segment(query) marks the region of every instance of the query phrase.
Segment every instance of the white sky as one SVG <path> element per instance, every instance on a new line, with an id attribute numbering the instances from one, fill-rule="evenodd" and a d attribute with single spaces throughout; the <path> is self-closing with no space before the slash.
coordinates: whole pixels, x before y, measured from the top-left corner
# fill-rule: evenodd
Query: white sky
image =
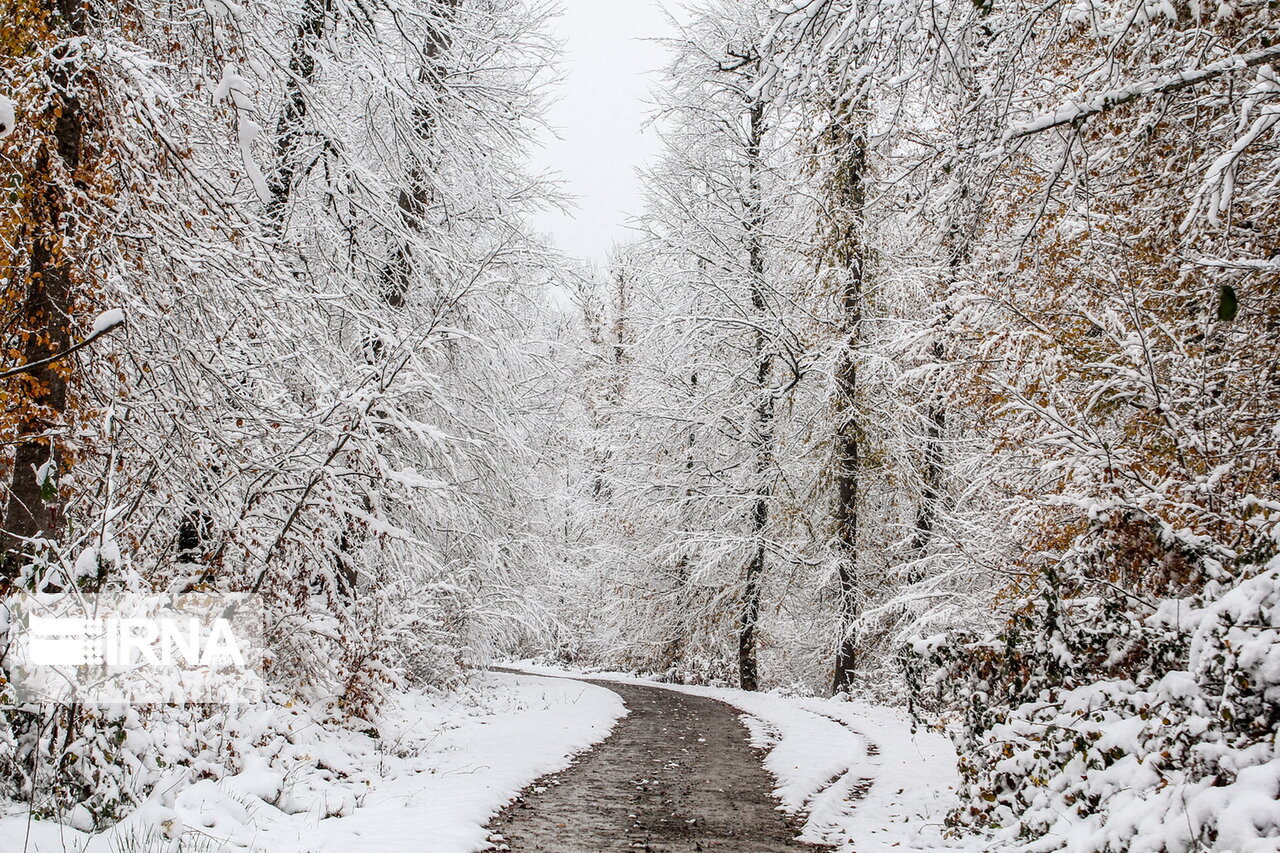
<path id="1" fill-rule="evenodd" d="M 536 230 L 551 234 L 558 247 L 570 254 L 602 265 L 612 245 L 628 240 L 627 216 L 640 213 L 641 197 L 636 168 L 648 164 L 660 146 L 653 129 L 641 130 L 650 109 L 648 96 L 666 59 L 664 46 L 646 40 L 673 35 L 657 0 L 559 0 L 564 12 L 551 23 L 556 37 L 565 44 L 561 67 L 564 78 L 547 119 L 560 138 L 547 138 L 545 148 L 532 152 L 534 170 L 549 169 L 558 174 L 565 192 L 576 197 L 577 208 L 566 215 L 551 211 L 534 218 Z"/>

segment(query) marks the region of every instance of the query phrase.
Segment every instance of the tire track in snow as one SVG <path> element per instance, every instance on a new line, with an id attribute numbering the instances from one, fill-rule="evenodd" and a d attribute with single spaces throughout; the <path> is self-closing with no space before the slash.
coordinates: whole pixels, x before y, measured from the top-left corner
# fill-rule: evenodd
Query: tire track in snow
<path id="1" fill-rule="evenodd" d="M 803 837 L 810 841 L 837 843 L 845 839 L 842 827 L 847 826 L 860 801 L 864 799 L 876 782 L 876 772 L 880 768 L 879 747 L 867 736 L 839 718 L 800 704 L 797 710 L 813 719 L 823 721 L 822 726 L 833 725 L 856 739 L 858 749 L 835 749 L 836 738 L 832 738 L 831 756 L 840 755 L 839 769 L 831 774 L 826 781 L 811 786 L 812 792 L 803 798 L 798 813 L 806 817 L 806 830 Z M 779 731 L 778 725 L 754 717 L 760 729 Z"/>

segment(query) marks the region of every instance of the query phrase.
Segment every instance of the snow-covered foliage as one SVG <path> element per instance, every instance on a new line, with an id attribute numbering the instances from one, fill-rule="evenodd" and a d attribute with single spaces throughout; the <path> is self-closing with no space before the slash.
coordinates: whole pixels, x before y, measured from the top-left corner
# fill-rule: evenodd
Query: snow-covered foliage
<path id="1" fill-rule="evenodd" d="M 0 806 L 0 849 L 32 853 L 203 850 L 285 853 L 343 853 L 368 850 L 403 853 L 422 849 L 425 834 L 434 853 L 468 853 L 485 848 L 488 818 L 536 778 L 563 769 L 576 754 L 606 736 L 615 720 L 626 713 L 620 698 L 606 689 L 572 681 L 495 673 L 482 675 L 451 691 L 404 691 L 388 699 L 375 722 L 359 728 L 336 726 L 313 706 L 270 707 L 239 714 L 223 709 L 202 722 L 171 714 L 130 736 L 148 738 L 129 744 L 150 756 L 147 769 L 137 780 L 157 780 L 148 790 L 136 790 L 143 803 L 107 831 L 94 832 L 88 810 L 78 810 L 63 824 L 30 820 L 18 807 Z M 227 751 L 244 757 L 233 767 L 224 760 Z M 183 757 L 197 747 L 198 760 L 186 765 Z"/>
<path id="2" fill-rule="evenodd" d="M 1060 601 L 1048 585 L 1042 605 L 1018 618 L 1003 633 L 954 645 L 954 637 L 918 641 L 920 700 L 929 708 L 962 708 L 961 765 L 970 805 L 953 813 L 952 824 L 989 830 L 992 849 L 1098 851 L 1271 850 L 1280 827 L 1280 757 L 1276 751 L 1277 701 L 1280 697 L 1280 559 L 1241 582 L 1211 583 L 1203 593 L 1187 599 L 1167 599 L 1134 615 L 1132 605 L 1115 595 Z"/>
<path id="3" fill-rule="evenodd" d="M 12 0 L 0 38 L 0 476 L 0 597 L 18 591 L 257 592 L 268 612 L 270 709 L 304 707 L 328 734 L 377 724 L 380 709 L 415 684 L 447 688 L 496 649 L 627 667 L 677 681 L 903 698 L 956 736 L 965 788 L 949 822 L 959 843 L 1077 853 L 1264 849 L 1280 831 L 1276 810 L 1280 575 L 1280 266 L 1280 38 L 1273 2 L 900 0 L 696 1 L 682 14 L 654 119 L 666 148 L 647 174 L 637 239 L 602 272 L 572 270 L 526 234 L 526 215 L 553 194 L 523 169 L 553 51 L 541 3 L 518 0 L 287 0 L 277 3 Z M 119 820 L 171 772 L 212 779 L 293 771 L 251 757 L 290 739 L 261 711 L 20 705 L 0 680 L 0 794 L 87 829 Z"/>
<path id="4" fill-rule="evenodd" d="M 862 687 L 889 695 L 900 690 L 886 674 L 911 634 L 965 624 L 982 608 L 990 576 L 976 571 L 961 535 L 979 535 L 990 519 L 958 499 L 984 464 L 962 426 L 972 417 L 951 404 L 957 377 L 950 364 L 946 264 L 938 262 L 940 232 L 922 229 L 921 197 L 930 216 L 960 216 L 929 200 L 934 173 L 921 167 L 921 145 L 902 138 L 888 114 L 908 101 L 905 83 L 885 88 L 848 114 L 865 123 L 865 211 L 851 212 L 848 195 L 826 191 L 850 172 L 848 135 L 831 120 L 838 80 L 817 88 L 812 103 L 760 84 L 781 52 L 766 6 L 706 2 L 692 7 L 672 54 L 655 121 L 666 142 L 663 159 L 646 175 L 648 205 L 638 224 L 645 236 L 621 254 L 588 301 L 598 368 L 582 377 L 592 394 L 599 454 L 594 472 L 601 539 L 592 594 L 622 598 L 630 606 L 586 613 L 590 650 L 603 662 L 665 672 L 677 681 L 738 682 L 743 661 L 756 656 L 761 682 L 823 690 L 832 684 L 830 651 L 848 640 L 856 647 Z M 857 437 L 856 493 L 849 512 L 837 513 L 836 461 Z M 849 261 L 858 259 L 861 286 L 855 300 L 846 297 Z M 838 388 L 836 377 L 856 378 L 854 393 Z M 919 87 L 909 93 L 914 108 L 922 103 Z"/>
<path id="5" fill-rule="evenodd" d="M 907 697 L 931 720 L 956 726 L 967 789 L 953 828 L 987 834 L 985 844 L 1083 851 L 1261 849 L 1276 835 L 1273 653 L 1280 383 L 1275 372 L 1277 205 L 1275 12 L 1266 4 L 1093 2 L 1059 5 L 812 1 L 776 9 L 698 4 L 662 98 L 670 154 L 648 179 L 653 200 L 639 222 L 650 237 L 616 265 L 631 291 L 613 308 L 628 330 L 609 378 L 618 389 L 600 482 L 642 485 L 600 500 L 617 538 L 600 552 L 608 585 L 593 588 L 631 604 L 596 614 L 599 658 L 677 679 L 729 681 L 759 640 L 762 684 L 819 688 L 851 663 L 854 687 Z M 751 106 L 764 107 L 763 229 L 751 231 Z M 756 246 L 770 297 L 755 316 L 743 272 Z M 751 395 L 767 374 L 773 396 L 765 454 Z M 759 577 L 761 617 L 746 630 L 752 578 Z M 735 91 L 728 80 L 756 61 L 751 86 Z M 679 645 L 688 625 L 697 625 L 698 644 Z M 747 511 L 762 496 L 764 524 Z"/>
<path id="6" fill-rule="evenodd" d="M 802 239 L 809 207 L 796 201 L 804 186 L 802 153 L 796 143 L 797 128 L 750 91 L 759 72 L 758 42 L 769 17 L 761 4 L 718 2 L 699 7 L 672 41 L 656 121 L 665 143 L 663 158 L 645 178 L 647 204 L 641 240 L 617 254 L 608 273 L 582 287 L 594 365 L 584 382 L 596 450 L 589 475 L 600 549 L 594 564 L 593 594 L 627 602 L 626 607 L 586 612 L 587 653 L 610 665 L 665 672 L 671 680 L 734 684 L 753 668 L 770 669 L 774 636 L 811 644 L 817 657 L 828 641 L 776 611 L 782 601 L 802 612 L 813 591 L 781 581 L 784 567 L 813 574 L 819 543 L 800 508 L 819 468 L 796 440 L 806 417 L 822 403 L 816 383 L 797 391 L 812 362 L 805 340 L 821 325 L 817 297 L 808 292 Z"/>
<path id="7" fill-rule="evenodd" d="M 1276 221 L 1274 131 L 1274 15 L 1261 3 L 1211 9 L 1192 4 L 933 4 L 927 17 L 887 4 L 797 3 L 773 31 L 779 69 L 761 84 L 803 99 L 829 85 L 832 66 L 852 98 L 865 94 L 888 143 L 872 153 L 884 170 L 869 190 L 932 250 L 932 353 L 916 365 L 892 356 L 918 376 L 942 377 L 944 469 L 965 478 L 932 518 L 932 550 L 947 562 L 924 561 L 921 579 L 890 593 L 907 607 L 941 567 L 974 579 L 978 609 L 953 611 L 949 631 L 912 644 L 905 657 L 924 712 L 956 723 L 969 801 L 952 817 L 957 827 L 989 831 L 991 847 L 1082 851 L 1266 849 L 1276 836 L 1274 673 L 1267 670 L 1274 638 L 1277 384 L 1272 357 L 1277 278 L 1268 273 Z"/>
<path id="8" fill-rule="evenodd" d="M 255 592 L 269 613 L 271 702 L 320 706 L 326 725 L 363 725 L 388 693 L 412 684 L 449 685 L 526 617 L 517 591 L 541 558 L 541 450 L 556 387 L 543 286 L 553 275 L 522 219 L 547 193 L 523 172 L 522 153 L 535 125 L 550 43 L 540 30 L 543 11 L 518 0 L 402 4 L 307 0 L 274 4 L 196 3 L 64 4 L 22 0 L 6 11 L 0 89 L 22 105 L 23 121 L 6 134 L 0 156 L 12 180 L 0 201 L 3 296 L 5 521 L 0 589 Z M 155 783 L 155 755 L 169 766 L 223 761 L 230 772 L 246 759 L 204 732 L 214 711 L 16 705 L 0 680 L 4 700 L 0 792 L 32 803 L 36 811 L 100 825 L 120 817 Z"/>

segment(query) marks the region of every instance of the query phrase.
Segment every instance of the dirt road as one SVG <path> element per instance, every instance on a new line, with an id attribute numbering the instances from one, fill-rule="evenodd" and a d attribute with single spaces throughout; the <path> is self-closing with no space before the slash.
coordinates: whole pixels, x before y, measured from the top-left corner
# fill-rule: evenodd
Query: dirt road
<path id="1" fill-rule="evenodd" d="M 613 851 L 774 853 L 823 849 L 795 842 L 796 826 L 779 811 L 770 793 L 774 782 L 761 766 L 736 709 L 717 701 L 652 687 L 593 681 L 620 694 L 631 712 L 619 722 L 610 737 L 564 771 L 540 781 L 490 823 L 495 849 L 532 853 L 603 853 Z"/>

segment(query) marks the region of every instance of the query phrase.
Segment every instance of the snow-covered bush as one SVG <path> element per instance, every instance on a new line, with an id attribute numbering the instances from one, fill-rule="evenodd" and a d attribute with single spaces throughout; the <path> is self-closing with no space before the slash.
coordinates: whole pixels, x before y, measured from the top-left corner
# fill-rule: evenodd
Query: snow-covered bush
<path id="1" fill-rule="evenodd" d="M 1041 583 L 1041 596 L 1012 618 L 1005 631 L 979 639 L 937 637 L 914 645 L 908 669 L 921 700 L 917 712 L 936 721 L 952 711 L 967 801 L 949 819 L 954 828 L 990 832 L 993 847 L 1084 853 L 1181 853 L 1194 850 L 1271 851 L 1280 832 L 1280 583 L 1280 557 L 1234 578 L 1221 573 L 1193 595 L 1135 606 L 1133 595 L 1109 584 L 1092 584 L 1098 595 L 1063 598 L 1063 587 L 1086 588 L 1047 576 Z"/>

